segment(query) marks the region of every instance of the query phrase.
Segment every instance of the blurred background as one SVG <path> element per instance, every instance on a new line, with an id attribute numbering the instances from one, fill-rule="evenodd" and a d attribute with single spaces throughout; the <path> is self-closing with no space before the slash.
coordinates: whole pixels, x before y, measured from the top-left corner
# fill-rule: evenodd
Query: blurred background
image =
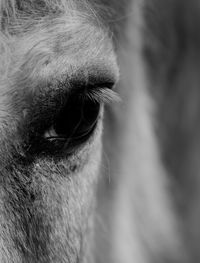
<path id="1" fill-rule="evenodd" d="M 200 1 L 196 0 L 189 1 L 181 0 L 159 0 L 139 1 L 123 1 L 123 8 L 111 0 L 112 5 L 116 6 L 116 15 L 111 22 L 111 26 L 116 25 L 114 39 L 115 46 L 121 73 L 120 80 L 116 88 L 122 99 L 120 103 L 107 107 L 105 117 L 103 163 L 102 168 L 103 174 L 99 185 L 97 227 L 98 250 L 97 257 L 100 262 L 135 262 L 139 263 L 154 262 L 200 262 L 199 246 L 200 242 L 200 153 L 200 17 Z"/>

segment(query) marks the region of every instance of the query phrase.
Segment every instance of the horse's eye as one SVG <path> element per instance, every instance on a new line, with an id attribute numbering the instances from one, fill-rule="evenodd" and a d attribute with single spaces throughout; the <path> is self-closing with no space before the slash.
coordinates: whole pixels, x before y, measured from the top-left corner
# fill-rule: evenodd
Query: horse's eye
<path id="1" fill-rule="evenodd" d="M 46 139 L 51 141 L 60 140 L 65 141 L 70 144 L 76 145 L 81 143 L 87 140 L 90 136 L 94 130 L 98 120 L 100 109 L 100 103 L 88 99 L 84 99 L 74 94 L 70 96 L 62 110 L 56 116 L 52 125 L 48 131 L 46 131 L 45 136 Z"/>
<path id="2" fill-rule="evenodd" d="M 113 82 L 104 82 L 99 84 L 83 86 L 75 84 L 72 89 L 67 92 L 65 92 L 42 94 L 33 104 L 34 112 L 33 110 L 27 115 L 25 124 L 28 129 L 24 128 L 25 132 L 25 142 L 26 152 L 28 152 L 32 155 L 37 154 L 57 156 L 71 154 L 80 146 L 88 141 L 93 134 L 95 138 L 95 128 L 97 127 L 98 121 L 102 118 L 103 110 L 103 104 L 119 100 L 118 95 L 112 90 Z M 45 98 L 49 98 L 46 103 Z"/>

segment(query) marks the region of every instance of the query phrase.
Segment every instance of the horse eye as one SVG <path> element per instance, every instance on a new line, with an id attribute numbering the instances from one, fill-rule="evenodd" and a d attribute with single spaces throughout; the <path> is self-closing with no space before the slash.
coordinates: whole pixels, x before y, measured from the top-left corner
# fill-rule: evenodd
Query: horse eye
<path id="1" fill-rule="evenodd" d="M 74 94 L 69 97 L 66 104 L 58 114 L 57 114 L 51 127 L 44 135 L 45 139 L 52 141 L 59 140 L 65 141 L 71 144 L 76 144 L 81 143 L 85 141 L 90 137 L 94 130 L 96 126 L 98 120 L 100 109 L 100 103 L 87 99 L 86 100 Z"/>

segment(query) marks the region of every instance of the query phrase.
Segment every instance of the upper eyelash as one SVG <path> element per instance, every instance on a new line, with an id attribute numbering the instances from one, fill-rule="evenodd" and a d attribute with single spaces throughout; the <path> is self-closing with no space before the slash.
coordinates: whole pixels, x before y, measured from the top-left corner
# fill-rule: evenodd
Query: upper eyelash
<path id="1" fill-rule="evenodd" d="M 84 92 L 79 94 L 79 96 L 83 99 L 88 99 L 95 102 L 100 103 L 101 103 L 120 102 L 121 100 L 120 96 L 114 91 L 109 88 L 105 87 L 97 87 L 93 88 L 90 88 L 88 89 Z"/>

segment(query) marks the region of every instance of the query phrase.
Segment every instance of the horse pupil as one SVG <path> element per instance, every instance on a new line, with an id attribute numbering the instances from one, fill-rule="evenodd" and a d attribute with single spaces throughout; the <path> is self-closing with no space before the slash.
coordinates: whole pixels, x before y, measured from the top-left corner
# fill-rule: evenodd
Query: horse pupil
<path id="1" fill-rule="evenodd" d="M 71 140 L 78 140 L 88 136 L 92 133 L 93 129 L 95 126 L 99 113 L 100 107 L 99 103 L 87 100 L 86 102 L 82 99 L 75 97 L 77 96 L 72 96 L 72 97 L 68 99 L 66 104 L 65 106 L 60 112 L 56 118 L 53 126 L 56 133 L 57 133 L 58 137 L 64 137 Z"/>

